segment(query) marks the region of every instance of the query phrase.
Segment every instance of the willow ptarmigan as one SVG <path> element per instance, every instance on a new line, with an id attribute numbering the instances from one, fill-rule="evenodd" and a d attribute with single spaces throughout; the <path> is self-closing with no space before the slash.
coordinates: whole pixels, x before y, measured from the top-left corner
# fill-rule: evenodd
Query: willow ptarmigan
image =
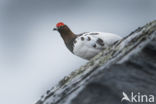
<path id="1" fill-rule="evenodd" d="M 74 34 L 70 29 L 68 26 L 61 22 L 57 23 L 55 28 L 52 30 L 54 30 L 58 31 L 63 39 L 66 46 L 72 53 L 84 59 L 86 59 L 88 60 L 92 58 L 93 57 L 102 50 L 103 50 L 108 47 L 112 45 L 116 42 L 121 39 L 121 37 L 117 35 L 110 33 L 94 32 L 85 32 L 78 35 Z"/>

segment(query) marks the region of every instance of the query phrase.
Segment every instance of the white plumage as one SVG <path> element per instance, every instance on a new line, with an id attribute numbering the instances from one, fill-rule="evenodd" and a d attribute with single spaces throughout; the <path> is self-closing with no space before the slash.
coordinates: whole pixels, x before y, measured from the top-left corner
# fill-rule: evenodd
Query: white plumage
<path id="1" fill-rule="evenodd" d="M 68 26 L 63 23 L 64 22 L 60 22 L 56 24 L 56 28 L 52 29 L 58 31 L 60 34 L 62 38 L 63 39 L 66 46 L 72 53 L 80 57 L 88 60 L 95 56 L 97 54 L 101 51 L 108 47 L 109 47 L 119 40 L 121 39 L 121 37 L 117 35 L 110 33 L 94 32 L 89 32 L 83 33 L 79 35 L 75 35 Z"/>
<path id="2" fill-rule="evenodd" d="M 86 33 L 85 33 L 79 36 L 75 39 L 75 42 L 73 46 L 73 53 L 78 56 L 88 60 L 89 59 L 91 59 L 93 57 L 102 50 L 110 46 L 115 42 L 118 40 L 122 39 L 121 38 L 120 36 L 110 33 L 94 32 L 88 32 Z M 102 42 L 105 44 L 99 44 L 98 39 L 99 41 L 99 39 L 103 41 L 100 41 L 100 43 Z"/>

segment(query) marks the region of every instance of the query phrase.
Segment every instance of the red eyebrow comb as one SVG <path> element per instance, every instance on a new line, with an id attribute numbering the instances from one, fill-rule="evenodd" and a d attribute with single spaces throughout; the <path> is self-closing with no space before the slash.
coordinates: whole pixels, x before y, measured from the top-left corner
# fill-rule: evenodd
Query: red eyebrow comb
<path id="1" fill-rule="evenodd" d="M 64 26 L 64 23 L 62 22 L 60 22 L 56 24 L 56 27 Z"/>

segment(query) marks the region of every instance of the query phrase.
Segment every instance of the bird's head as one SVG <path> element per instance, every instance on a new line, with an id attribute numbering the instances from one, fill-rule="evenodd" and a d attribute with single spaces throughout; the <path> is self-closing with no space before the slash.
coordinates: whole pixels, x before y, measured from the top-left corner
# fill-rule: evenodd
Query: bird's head
<path id="1" fill-rule="evenodd" d="M 70 40 L 74 38 L 75 36 L 75 34 L 71 31 L 69 27 L 62 22 L 58 22 L 60 23 L 57 23 L 55 28 L 53 28 L 54 31 L 58 31 L 64 40 L 66 44 L 69 40 Z"/>
<path id="2" fill-rule="evenodd" d="M 59 31 L 68 29 L 67 28 L 67 26 L 62 22 L 60 22 L 55 25 L 57 26 L 52 29 L 55 31 Z"/>

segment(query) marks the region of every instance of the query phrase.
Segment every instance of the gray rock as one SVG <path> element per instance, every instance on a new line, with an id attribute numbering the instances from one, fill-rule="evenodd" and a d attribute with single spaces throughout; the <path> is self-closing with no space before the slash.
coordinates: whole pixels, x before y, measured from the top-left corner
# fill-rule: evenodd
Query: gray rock
<path id="1" fill-rule="evenodd" d="M 71 74 L 60 81 L 57 86 L 53 87 L 52 89 L 48 90 L 48 93 L 44 94 L 40 100 L 35 104 L 131 104 L 136 103 L 135 100 L 140 101 L 141 104 L 149 104 L 149 101 L 153 101 L 149 98 L 156 95 L 156 20 L 144 26 L 137 29 L 133 32 L 115 44 L 111 47 L 104 50 L 92 59 L 85 65 L 71 73 Z M 121 100 L 123 97 L 123 91 L 127 95 L 131 102 L 124 100 L 122 103 Z M 131 94 L 136 95 L 135 99 L 131 99 Z M 141 100 L 142 95 L 147 95 L 142 99 Z M 156 104 L 156 102 L 151 104 Z"/>

